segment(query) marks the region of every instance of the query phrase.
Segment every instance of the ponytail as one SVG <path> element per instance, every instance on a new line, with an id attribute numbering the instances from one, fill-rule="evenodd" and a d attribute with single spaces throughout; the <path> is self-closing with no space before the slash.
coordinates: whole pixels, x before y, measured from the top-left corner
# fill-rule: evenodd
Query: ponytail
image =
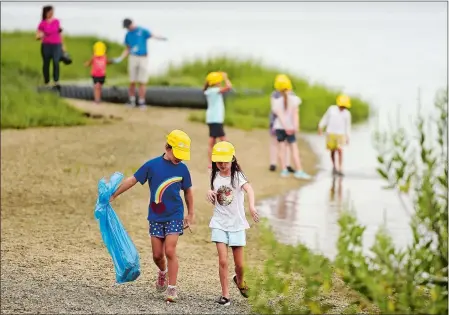
<path id="1" fill-rule="evenodd" d="M 284 110 L 287 110 L 288 106 L 288 97 L 287 90 L 283 90 L 281 93 L 283 97 L 284 101 Z"/>

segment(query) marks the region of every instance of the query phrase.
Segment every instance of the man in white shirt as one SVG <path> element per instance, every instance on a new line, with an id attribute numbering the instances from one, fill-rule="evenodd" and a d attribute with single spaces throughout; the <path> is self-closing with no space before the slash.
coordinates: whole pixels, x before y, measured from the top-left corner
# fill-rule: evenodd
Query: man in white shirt
<path id="1" fill-rule="evenodd" d="M 349 143 L 349 139 L 351 128 L 351 114 L 349 110 L 351 106 L 350 98 L 345 95 L 339 95 L 336 101 L 337 105 L 331 105 L 322 118 L 319 123 L 319 134 L 321 135 L 324 127 L 326 127 L 326 132 L 327 136 L 326 145 L 331 152 L 331 158 L 333 166 L 333 174 L 343 176 L 342 167 L 342 146 Z M 337 169 L 335 159 L 335 152 L 338 151 L 339 165 Z"/>

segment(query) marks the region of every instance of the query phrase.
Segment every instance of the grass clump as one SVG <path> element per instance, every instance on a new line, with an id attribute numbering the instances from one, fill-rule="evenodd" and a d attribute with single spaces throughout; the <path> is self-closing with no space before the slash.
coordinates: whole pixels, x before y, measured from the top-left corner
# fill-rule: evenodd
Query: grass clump
<path id="1" fill-rule="evenodd" d="M 366 228 L 358 222 L 353 212 L 344 212 L 339 219 L 340 232 L 337 246 L 338 252 L 334 263 L 300 245 L 295 247 L 279 244 L 268 231 L 262 232 L 261 248 L 270 251 L 270 255 L 261 268 L 251 270 L 249 279 L 252 290 L 251 303 L 254 311 L 259 314 L 324 314 L 328 313 L 351 314 L 369 313 L 392 314 L 448 314 L 448 187 L 447 90 L 437 95 L 435 102 L 436 115 L 428 117 L 420 116 L 412 132 L 406 132 L 404 128 L 376 133 L 375 144 L 378 154 L 378 172 L 388 184 L 388 188 L 396 190 L 412 201 L 413 209 L 407 209 L 412 215 L 410 226 L 413 238 L 407 248 L 396 248 L 387 228 L 381 226 L 368 256 L 363 254 L 363 235 Z M 340 294 L 338 299 L 332 298 L 332 293 L 343 291 L 351 294 Z M 435 136 L 429 132 L 431 126 L 435 127 Z"/>
<path id="2" fill-rule="evenodd" d="M 206 60 L 195 60 L 184 63 L 178 66 L 170 66 L 165 74 L 151 79 L 149 84 L 157 85 L 200 87 L 204 86 L 204 79 L 209 72 L 218 70 L 227 72 L 236 90 L 243 90 L 248 89 L 261 91 L 262 95 L 237 95 L 226 99 L 226 125 L 244 129 L 261 128 L 268 128 L 269 123 L 268 119 L 270 110 L 270 95 L 273 90 L 273 82 L 276 75 L 285 71 L 265 66 L 259 62 L 248 60 L 240 60 L 227 57 L 217 57 Z M 291 79 L 295 90 L 302 99 L 302 104 L 300 108 L 300 129 L 306 131 L 316 131 L 319 120 L 330 105 L 335 104 L 335 100 L 340 91 L 331 89 L 323 85 L 311 84 L 305 80 L 291 73 L 286 73 Z M 369 115 L 369 105 L 359 98 L 352 96 L 352 106 L 351 111 L 354 123 L 358 123 L 367 119 Z M 205 122 L 205 112 L 191 114 L 190 119 L 194 121 Z"/>
<path id="3" fill-rule="evenodd" d="M 34 40 L 34 32 L 1 32 L 1 69 L 2 73 L 1 92 L 1 110 L 2 114 L 1 123 L 1 128 L 23 128 L 43 126 L 64 126 L 83 125 L 88 122 L 82 112 L 70 106 L 66 101 L 51 93 L 40 93 L 36 91 L 37 86 L 43 83 L 43 79 L 41 71 L 42 65 L 40 50 L 40 42 Z M 76 37 L 66 36 L 65 41 L 74 63 L 67 66 L 61 63 L 61 79 L 84 79 L 90 77 L 90 70 L 82 65 L 90 57 L 93 43 L 98 39 L 91 37 Z M 112 76 L 126 73 L 126 64 L 121 64 L 107 69 Z M 119 54 L 123 48 L 119 45 L 105 41 L 112 54 Z"/>

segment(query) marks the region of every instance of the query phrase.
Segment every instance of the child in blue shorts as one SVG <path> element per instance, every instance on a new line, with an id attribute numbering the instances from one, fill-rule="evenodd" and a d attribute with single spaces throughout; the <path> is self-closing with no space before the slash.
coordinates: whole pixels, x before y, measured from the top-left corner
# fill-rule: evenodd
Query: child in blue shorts
<path id="1" fill-rule="evenodd" d="M 178 267 L 178 260 L 176 254 L 176 248 L 179 236 L 183 234 L 183 230 L 188 227 L 193 221 L 194 214 L 191 176 L 187 167 L 182 161 L 190 159 L 190 138 L 186 133 L 180 130 L 173 130 L 167 137 L 164 154 L 148 161 L 137 170 L 134 175 L 126 179 L 120 186 L 111 198 L 111 201 L 124 192 L 132 187 L 138 182 L 143 185 L 148 182 L 150 193 L 150 203 L 148 211 L 149 231 L 152 247 L 153 259 L 159 270 L 155 288 L 161 292 L 167 291 L 166 301 L 175 303 L 177 298 L 176 286 Z M 188 215 L 184 219 L 184 205 L 179 191 L 183 189 L 188 211 Z"/>
<path id="2" fill-rule="evenodd" d="M 214 213 L 209 226 L 212 231 L 211 241 L 216 243 L 219 259 L 219 273 L 222 290 L 222 294 L 216 302 L 222 305 L 230 305 L 230 300 L 228 278 L 228 271 L 227 260 L 228 246 L 232 248 L 236 273 L 233 278 L 233 281 L 243 296 L 248 297 L 248 288 L 243 278 L 243 248 L 246 244 L 246 235 L 245 230 L 250 228 L 245 216 L 244 201 L 244 192 L 248 193 L 249 201 L 249 210 L 254 221 L 258 222 L 259 220 L 257 211 L 255 207 L 255 200 L 254 191 L 241 170 L 235 156 L 235 150 L 232 144 L 225 141 L 216 143 L 212 150 L 212 157 L 211 188 L 208 192 L 207 196 L 209 201 L 215 206 Z"/>

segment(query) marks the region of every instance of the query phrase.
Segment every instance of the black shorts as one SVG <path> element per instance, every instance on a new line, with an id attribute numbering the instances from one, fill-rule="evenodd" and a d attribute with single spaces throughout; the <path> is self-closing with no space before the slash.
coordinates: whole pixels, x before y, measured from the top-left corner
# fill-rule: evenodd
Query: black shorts
<path id="1" fill-rule="evenodd" d="M 99 83 L 102 85 L 105 83 L 106 77 L 104 76 L 100 77 L 96 77 L 92 76 L 93 82 L 94 84 Z"/>
<path id="2" fill-rule="evenodd" d="M 277 129 L 275 130 L 277 139 L 278 142 L 282 142 L 287 141 L 288 143 L 292 143 L 296 142 L 296 138 L 294 134 L 292 135 L 287 135 L 286 131 L 285 130 Z"/>
<path id="3" fill-rule="evenodd" d="M 210 123 L 209 125 L 208 123 L 209 129 L 209 136 L 213 138 L 217 138 L 224 137 L 225 135 L 223 124 L 219 123 Z"/>

